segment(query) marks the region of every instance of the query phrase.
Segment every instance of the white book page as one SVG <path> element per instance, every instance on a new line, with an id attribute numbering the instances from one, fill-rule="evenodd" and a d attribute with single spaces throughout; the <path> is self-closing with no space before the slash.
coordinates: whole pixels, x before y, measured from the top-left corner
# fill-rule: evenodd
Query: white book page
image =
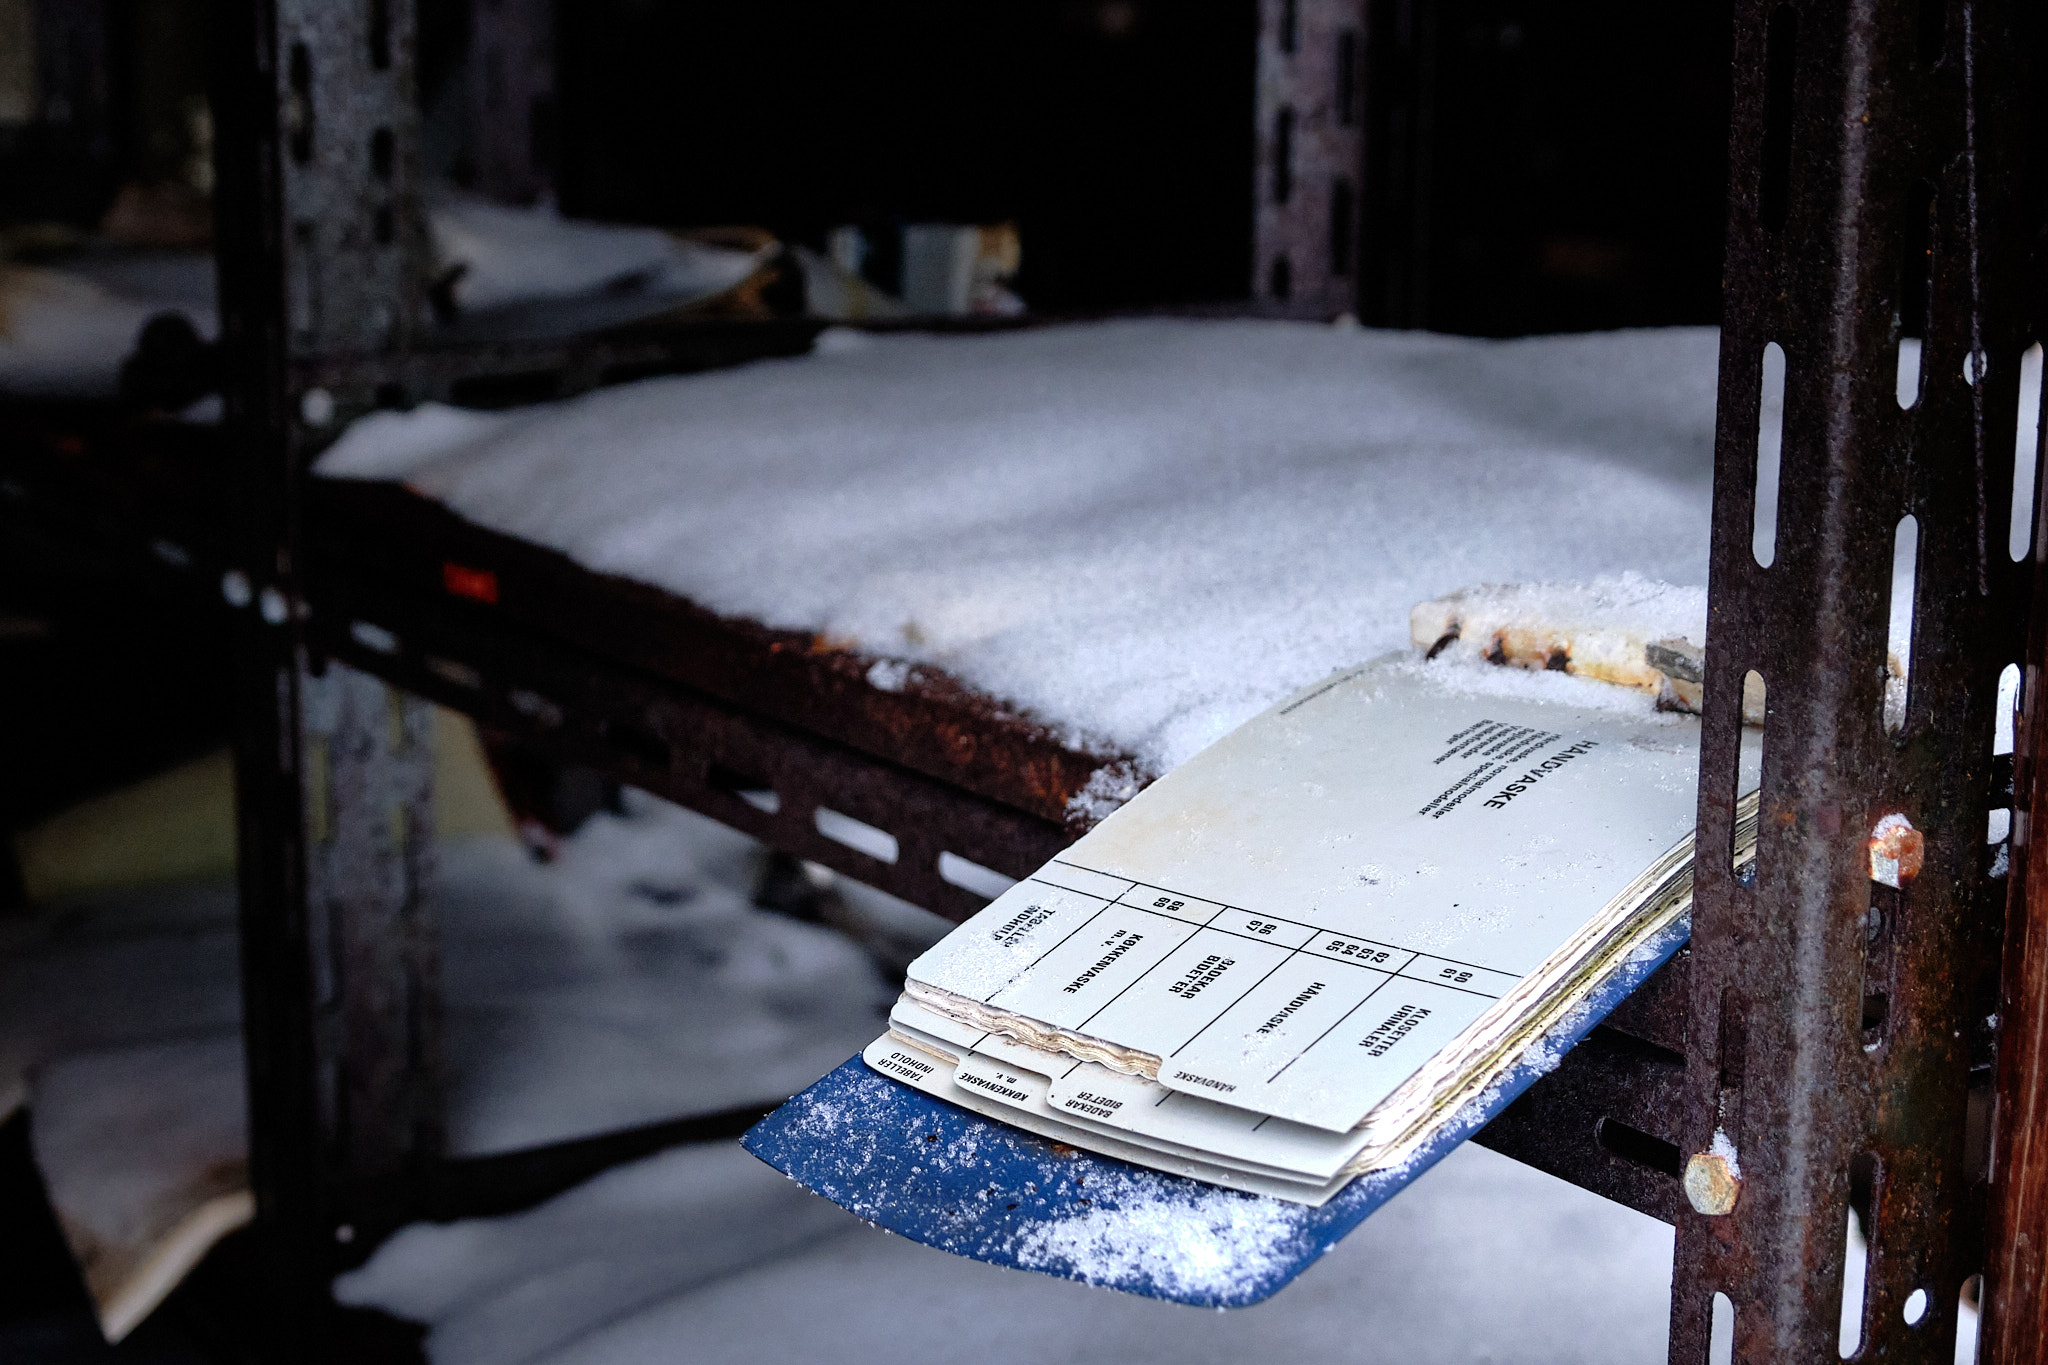
<path id="1" fill-rule="evenodd" d="M 891 1009 L 890 1024 L 913 1038 L 929 1038 L 963 1055 L 976 1054 L 1025 1073 L 1038 1072 L 1049 1079 L 1043 1099 L 1052 1115 L 1073 1123 L 1118 1130 L 1145 1144 L 1163 1143 L 1228 1163 L 1246 1164 L 1279 1174 L 1325 1181 L 1334 1178 L 1365 1144 L 1361 1134 L 1335 1134 L 1167 1089 L 1145 1078 L 1115 1072 L 1096 1064 L 1033 1049 L 936 1014 L 904 999 Z"/>
<path id="2" fill-rule="evenodd" d="M 1161 1086 L 1335 1132 L 1347 1131 L 1427 1059 L 1544 962 L 1666 852 L 1691 835 L 1696 813 L 1697 720 L 1652 712 L 1642 698 L 1595 684 L 1400 661 L 1372 664 L 1319 686 L 1249 722 L 1139 795 L 1032 878 L 1016 885 L 911 965 L 910 980 L 1158 1060 Z"/>
<path id="3" fill-rule="evenodd" d="M 893 1031 L 876 1039 L 864 1050 L 863 1060 L 872 1069 L 905 1082 L 924 1093 L 1027 1132 L 1149 1168 L 1301 1204 L 1319 1207 L 1343 1188 L 1349 1178 L 1317 1183 L 1276 1177 L 1179 1154 L 1157 1145 L 1123 1140 L 1100 1129 L 1065 1122 L 1042 1109 L 1002 1103 L 978 1091 L 957 1086 L 952 1079 L 958 1064 L 931 1050 L 931 1044 Z"/>

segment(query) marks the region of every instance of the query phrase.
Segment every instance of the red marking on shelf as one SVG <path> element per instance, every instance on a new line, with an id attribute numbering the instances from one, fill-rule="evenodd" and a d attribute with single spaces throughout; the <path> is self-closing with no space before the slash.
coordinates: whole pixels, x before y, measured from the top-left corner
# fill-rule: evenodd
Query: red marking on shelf
<path id="1" fill-rule="evenodd" d="M 494 571 L 469 567 L 445 561 L 441 569 L 444 588 L 449 594 L 495 605 L 499 600 L 498 581 Z"/>

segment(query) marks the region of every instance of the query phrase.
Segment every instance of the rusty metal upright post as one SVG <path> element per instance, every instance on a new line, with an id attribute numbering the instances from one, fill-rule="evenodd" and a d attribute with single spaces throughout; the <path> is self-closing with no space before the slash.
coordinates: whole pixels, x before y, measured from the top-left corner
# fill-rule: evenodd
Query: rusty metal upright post
<path id="1" fill-rule="evenodd" d="M 2048 806 L 2048 502 L 2037 498 L 2028 566 L 2033 578 L 2032 618 L 2022 674 L 2023 710 L 2017 744 L 2009 894 L 1999 1012 L 1996 1107 L 1993 1116 L 1992 1195 L 1986 1254 L 1980 1359 L 2002 1365 L 2039 1365 L 2048 1360 L 2048 841 L 2036 826 Z M 2032 253 L 2026 299 L 2036 339 L 2048 334 L 2048 131 L 2048 101 L 2037 84 L 2020 109 L 2032 138 L 2024 171 L 2032 195 L 2022 205 Z M 2034 29 L 2023 36 L 2022 57 L 2039 73 L 2048 23 L 2036 6 L 2027 16 Z M 2038 409 L 2033 430 L 2022 425 L 2018 438 L 2040 463 L 2043 432 Z"/>
<path id="2" fill-rule="evenodd" d="M 1708 1175 L 1722 1162 L 1740 1185 L 1731 1209 L 1704 1179 L 1679 1219 L 1670 1360 L 1705 1365 L 1712 1336 L 1728 1336 L 1734 1362 L 1950 1361 L 1965 1287 L 1984 1266 L 1988 1101 L 2007 852 L 2000 813 L 2010 804 L 1993 750 L 2002 671 L 2021 660 L 2029 581 L 2024 508 L 2014 532 L 2013 493 L 2033 489 L 2037 441 L 2018 438 L 2027 347 L 2039 335 L 2031 276 L 2039 178 L 2024 88 L 2041 66 L 2033 0 L 1742 0 L 1737 9 L 1734 120 L 1712 559 L 1684 1148 Z M 1740 698 L 1751 670 L 1767 684 L 1761 847 L 1753 876 L 1730 867 Z M 1910 821 L 1893 887 L 1873 878 L 1872 830 L 1893 814 Z M 1851 1207 L 1870 1241 L 1862 1302 L 1842 1305 Z M 1986 1358 L 1994 1365 L 2042 1360 L 2039 1339 Z"/>
<path id="3" fill-rule="evenodd" d="M 2021 729 L 2012 848 L 2014 874 L 2010 893 L 2004 975 L 1999 1008 L 1998 1100 L 1994 1116 L 1993 1195 L 1988 1231 L 1980 1360 L 2007 1365 L 2037 1365 L 2048 1356 L 2048 842 L 2034 831 L 2035 814 L 2048 808 L 2048 716 L 2042 712 L 2043 684 L 2048 681 L 2048 623 L 2041 608 L 2048 603 L 2039 575 L 2048 565 L 2037 544 L 2043 530 L 2037 523 L 2035 618 L 2024 675 L 2025 713 Z"/>
<path id="4" fill-rule="evenodd" d="M 306 1359 L 317 1339 L 327 1283 L 357 1236 L 402 1215 L 407 1185 L 439 1152 L 436 970 L 430 917 L 433 852 L 429 710 L 371 678 L 319 659 L 309 647 L 302 520 L 307 463 L 341 418 L 332 395 L 301 378 L 310 358 L 391 351 L 407 346 L 421 318 L 426 251 L 419 194 L 411 0 L 246 0 L 217 8 L 218 213 L 234 557 L 221 589 L 237 613 L 237 782 L 245 1034 L 250 1086 L 250 1150 L 275 1359 Z"/>

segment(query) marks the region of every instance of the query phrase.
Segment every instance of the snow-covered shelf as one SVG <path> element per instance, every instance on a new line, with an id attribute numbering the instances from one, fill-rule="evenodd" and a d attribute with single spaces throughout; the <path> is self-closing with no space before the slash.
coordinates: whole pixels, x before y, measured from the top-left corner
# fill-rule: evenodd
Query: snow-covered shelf
<path id="1" fill-rule="evenodd" d="M 488 414 L 430 405 L 363 418 L 317 465 L 326 481 L 396 481 L 476 526 L 562 554 L 588 570 L 644 584 L 724 619 L 756 622 L 868 661 L 863 677 L 876 693 L 916 692 L 942 680 L 992 700 L 1076 752 L 1129 760 L 1140 779 L 1166 770 L 1279 697 L 1336 669 L 1404 645 L 1412 605 L 1470 583 L 1640 575 L 1684 584 L 1704 581 L 1717 338 L 1704 328 L 1494 342 L 1291 323 L 1128 320 L 977 337 L 825 335 L 811 356 L 604 389 L 572 401 Z"/>
<path id="2" fill-rule="evenodd" d="M 314 641 L 363 668 L 941 912 L 960 918 L 1154 776 L 1289 689 L 1406 643 L 1410 606 L 1485 581 L 1704 579 L 1717 337 L 1700 329 L 1496 342 L 1285 323 L 1130 320 L 977 336 L 827 334 L 813 356 L 607 388 L 575 400 L 491 413 L 428 405 L 359 422 L 329 454 L 307 491 L 308 624 Z M 55 426 L 0 459 L 67 511 L 78 536 L 113 536 L 127 556 L 222 599 L 226 539 L 203 513 L 216 480 L 208 430 L 104 421 L 69 455 Z M 1584 1140 L 1568 1155 L 1551 1138 L 1583 1117 L 1567 1102 L 1555 1124 L 1519 1105 L 1484 1140 L 1653 1212 L 1668 1204 L 1670 1182 Z M 1669 971 L 1626 1007 L 1665 1062 L 1684 1047 Z M 170 462 L 153 452 L 170 433 L 193 450 Z"/>
<path id="3" fill-rule="evenodd" d="M 572 400 L 491 413 L 429 404 L 362 419 L 327 453 L 307 493 L 312 631 L 338 655 L 510 727 L 580 736 L 584 758 L 690 801 L 662 778 L 696 761 L 703 808 L 853 872 L 958 915 L 978 902 L 927 864 L 941 855 L 1018 876 L 1145 782 L 1282 695 L 1335 669 L 1404 645 L 1413 604 L 1474 583 L 1644 575 L 1680 583 L 1704 580 L 1716 351 L 1712 330 L 1682 329 L 1500 342 L 1278 322 L 1127 320 L 967 336 L 826 334 L 812 355 L 616 386 Z M 56 426 L 14 446 L 20 482 L 66 484 L 81 529 L 119 503 L 130 557 L 214 585 L 231 566 L 204 509 L 223 506 L 203 457 L 165 464 L 144 448 L 169 438 L 205 445 L 189 424 L 159 424 L 151 437 L 107 420 L 68 457 Z M 842 759 L 974 799 L 924 846 L 936 812 L 904 810 L 902 782 L 850 815 L 897 840 L 894 864 L 844 841 L 828 816 L 764 825 L 766 793 L 792 784 L 760 763 L 714 773 L 647 719 L 641 696 L 590 685 L 602 671 L 821 743 Z"/>

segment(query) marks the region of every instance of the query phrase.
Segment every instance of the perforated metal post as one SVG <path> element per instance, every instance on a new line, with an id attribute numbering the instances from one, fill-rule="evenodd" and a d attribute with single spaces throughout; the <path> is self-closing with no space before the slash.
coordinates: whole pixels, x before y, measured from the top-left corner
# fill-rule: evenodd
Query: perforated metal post
<path id="1" fill-rule="evenodd" d="M 1294 316 L 1328 318 L 1356 310 L 1361 213 L 1360 188 L 1364 165 L 1364 0 L 1261 0 L 1257 58 L 1255 225 L 1253 297 L 1266 309 Z"/>
<path id="2" fill-rule="evenodd" d="M 1706 697 L 1683 1149 L 1694 1178 L 1679 1217 L 1670 1360 L 1704 1365 L 1719 1313 L 1736 1362 L 1807 1362 L 1838 1358 L 1849 1208 L 1864 1209 L 1870 1251 L 1852 1358 L 1935 1362 L 1953 1359 L 1961 1291 L 1985 1265 L 1986 1129 L 2007 850 L 1987 842 L 1990 812 L 2010 805 L 1992 748 L 2001 669 L 2021 661 L 2030 570 L 2009 552 L 2016 451 L 2030 487 L 2038 441 L 2016 440 L 2023 350 L 2040 332 L 2031 312 L 2039 171 L 2023 85 L 2041 67 L 2037 6 L 2014 0 L 1744 0 L 1737 10 L 1735 117 L 1706 663 Z M 1730 868 L 1741 692 L 1751 670 L 1767 684 L 1761 846 L 1753 882 Z M 1894 814 L 1910 822 L 1925 861 L 1899 860 L 1896 889 L 1873 879 L 1872 829 Z M 1886 715 L 1887 626 L 1911 612 L 1904 718 Z M 1779 363 L 1782 351 L 1782 461 L 1774 461 Z M 1911 574 L 1894 578 L 1894 548 L 1904 539 Z M 2041 1359 L 2037 1340 L 1994 1365 Z"/>
<path id="3" fill-rule="evenodd" d="M 325 354 L 391 351 L 410 342 L 419 320 L 426 250 L 417 183 L 417 110 L 412 88 L 413 10 L 409 0 L 254 0 L 220 15 L 215 100 L 220 127 L 218 220 L 237 560 L 221 587 L 239 613 L 237 753 L 246 1042 L 250 1073 L 252 1169 L 280 1358 L 300 1358 L 315 1337 L 326 1284 L 351 1243 L 402 1213 L 408 1185 L 440 1151 L 437 982 L 431 919 L 432 857 L 430 714 L 424 704 L 309 651 L 301 521 L 304 467 L 340 417 L 330 394 L 296 380 L 294 363 Z"/>
<path id="4" fill-rule="evenodd" d="M 551 0 L 472 0 L 467 90 L 475 188 L 483 196 L 505 203 L 530 204 L 553 190 L 557 138 L 554 6 Z"/>

